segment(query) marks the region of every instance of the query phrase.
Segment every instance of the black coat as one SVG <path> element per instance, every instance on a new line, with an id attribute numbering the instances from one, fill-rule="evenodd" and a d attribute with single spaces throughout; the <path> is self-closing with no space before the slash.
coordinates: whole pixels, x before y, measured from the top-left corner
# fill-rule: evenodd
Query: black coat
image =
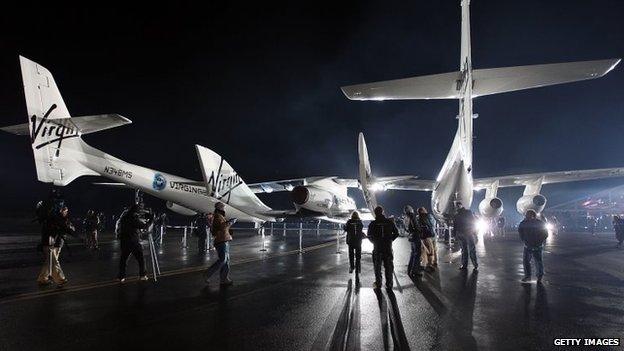
<path id="1" fill-rule="evenodd" d="M 380 216 L 370 223 L 368 227 L 368 237 L 374 246 L 374 252 L 379 253 L 392 254 L 392 243 L 399 235 L 398 230 L 393 220 L 385 217 L 386 216 Z"/>
<path id="2" fill-rule="evenodd" d="M 120 229 L 119 238 L 122 243 L 139 243 L 141 235 L 144 230 L 148 229 L 152 222 L 152 218 L 145 218 L 137 212 L 127 211 L 120 220 Z"/>
<path id="3" fill-rule="evenodd" d="M 544 222 L 538 219 L 525 219 L 518 225 L 518 230 L 520 238 L 525 244 L 527 247 L 532 248 L 540 247 L 548 237 L 548 231 Z"/>
<path id="4" fill-rule="evenodd" d="M 49 245 L 49 238 L 51 237 L 55 239 L 55 245 L 60 246 L 66 235 L 74 235 L 75 229 L 70 220 L 59 215 L 55 215 L 48 218 L 43 221 L 42 226 L 42 240 L 41 244 L 45 246 Z"/>
<path id="5" fill-rule="evenodd" d="M 346 244 L 351 245 L 361 246 L 362 239 L 365 237 L 363 230 L 363 224 L 361 220 L 357 219 L 349 219 L 344 226 L 344 230 L 347 232 L 346 239 Z"/>
<path id="6" fill-rule="evenodd" d="M 471 236 L 476 235 L 476 219 L 472 212 L 467 209 L 460 209 L 454 219 L 454 230 L 458 236 L 467 238 Z"/>

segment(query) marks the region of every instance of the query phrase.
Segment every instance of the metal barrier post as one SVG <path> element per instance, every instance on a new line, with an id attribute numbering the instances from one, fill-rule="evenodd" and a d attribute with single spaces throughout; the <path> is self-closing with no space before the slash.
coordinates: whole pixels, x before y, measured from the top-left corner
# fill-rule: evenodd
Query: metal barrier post
<path id="1" fill-rule="evenodd" d="M 286 237 L 286 222 L 283 222 L 283 237 Z"/>
<path id="2" fill-rule="evenodd" d="M 265 229 L 263 225 L 260 229 L 261 233 L 262 247 L 260 250 L 262 252 L 267 251 L 266 247 L 265 246 Z"/>
<path id="3" fill-rule="evenodd" d="M 160 231 L 159 246 L 163 247 L 162 246 L 163 242 L 164 229 L 164 225 L 161 225 L 160 227 Z"/>
<path id="4" fill-rule="evenodd" d="M 274 227 L 273 229 L 274 225 L 272 221 L 270 224 L 270 235 L 273 236 L 274 232 Z"/>
<path id="5" fill-rule="evenodd" d="M 303 224 L 304 223 L 300 222 L 299 231 L 299 253 L 303 253 L 302 248 L 302 238 L 303 228 Z"/>
<path id="6" fill-rule="evenodd" d="M 336 237 L 337 249 L 336 254 L 341 254 L 340 245 L 340 231 L 336 231 Z"/>
<path id="7" fill-rule="evenodd" d="M 183 233 L 182 246 L 183 248 L 187 248 L 187 227 L 185 226 L 182 228 L 184 229 Z"/>
<path id="8" fill-rule="evenodd" d="M 320 221 L 317 221 L 316 229 L 317 235 L 318 236 L 320 236 Z"/>

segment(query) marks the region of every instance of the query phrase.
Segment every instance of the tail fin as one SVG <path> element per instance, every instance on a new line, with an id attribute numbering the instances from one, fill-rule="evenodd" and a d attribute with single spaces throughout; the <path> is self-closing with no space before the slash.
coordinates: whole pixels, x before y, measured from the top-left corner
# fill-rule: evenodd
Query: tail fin
<path id="1" fill-rule="evenodd" d="M 371 211 L 374 211 L 374 208 L 377 207 L 377 203 L 375 195 L 373 191 L 371 182 L 374 182 L 373 178 L 370 163 L 366 144 L 363 133 L 360 131 L 358 139 L 358 147 L 359 169 L 359 180 L 361 188 L 366 204 Z"/>
<path id="2" fill-rule="evenodd" d="M 266 213 L 272 209 L 267 206 L 254 194 L 243 180 L 234 170 L 225 159 L 213 151 L 200 145 L 196 145 L 196 148 L 208 194 L 210 196 L 216 198 L 229 205 L 249 214 Z"/>
<path id="3" fill-rule="evenodd" d="M 72 118 L 68 110 L 52 75 L 46 68 L 20 55 L 20 60 L 27 110 L 29 117 L 28 123 L 4 128 L 1 129 L 11 133 L 30 136 L 35 161 L 38 181 L 50 183 L 60 186 L 65 186 L 78 177 L 85 175 L 100 175 L 86 166 L 86 152 L 95 151 L 80 139 L 82 134 L 105 129 L 130 122 L 129 120 L 117 115 L 91 116 Z"/>

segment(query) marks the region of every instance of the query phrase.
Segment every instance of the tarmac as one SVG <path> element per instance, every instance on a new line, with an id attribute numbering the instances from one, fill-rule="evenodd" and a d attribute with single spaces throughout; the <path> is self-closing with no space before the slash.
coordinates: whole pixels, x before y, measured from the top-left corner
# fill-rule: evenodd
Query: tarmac
<path id="1" fill-rule="evenodd" d="M 394 242 L 395 264 L 394 289 L 373 290 L 372 247 L 366 240 L 363 246 L 361 285 L 356 287 L 353 275 L 348 273 L 348 257 L 343 238 L 337 246 L 335 231 L 305 232 L 302 241 L 303 253 L 299 252 L 298 232 L 276 232 L 265 237 L 267 251 L 262 251 L 261 236 L 242 232 L 235 236 L 231 249 L 233 286 L 221 289 L 216 278 L 207 285 L 202 272 L 217 258 L 214 250 L 204 257 L 197 253 L 195 239 L 189 239 L 188 248 L 182 248 L 180 232 L 169 232 L 158 255 L 162 274 L 156 281 L 138 282 L 136 262 L 130 258 L 127 283 L 120 284 L 115 280 L 119 257 L 118 244 L 109 233 L 103 236 L 100 250 L 91 252 L 79 243 L 71 244 L 62 254 L 61 262 L 69 283 L 61 288 L 50 286 L 40 289 L 35 281 L 42 260 L 34 248 L 36 240 L 32 233 L 4 233 L 0 238 L 0 350 L 113 350 L 120 349 L 169 350 L 509 350 L 565 349 L 553 345 L 554 338 L 622 338 L 624 329 L 624 250 L 615 249 L 614 234 L 563 233 L 549 238 L 544 252 L 545 276 L 543 283 L 522 284 L 522 245 L 514 232 L 502 237 L 483 237 L 478 244 L 479 271 L 459 271 L 459 248 L 438 242 L 440 262 L 437 270 L 413 281 L 405 274 L 410 245 L 405 237 Z"/>

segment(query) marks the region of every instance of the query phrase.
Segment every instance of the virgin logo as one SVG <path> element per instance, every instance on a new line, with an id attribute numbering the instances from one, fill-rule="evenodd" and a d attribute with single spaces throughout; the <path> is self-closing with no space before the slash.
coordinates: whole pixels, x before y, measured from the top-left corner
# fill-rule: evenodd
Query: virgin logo
<path id="1" fill-rule="evenodd" d="M 79 133 L 77 129 L 58 124 L 51 122 L 48 118 L 51 113 L 58 105 L 53 104 L 44 115 L 41 119 L 37 119 L 36 115 L 31 116 L 31 144 L 35 144 L 38 140 L 42 141 L 34 146 L 37 150 L 50 144 L 57 143 L 56 148 L 56 156 L 59 156 L 62 143 L 63 140 L 69 138 L 78 137 Z"/>

